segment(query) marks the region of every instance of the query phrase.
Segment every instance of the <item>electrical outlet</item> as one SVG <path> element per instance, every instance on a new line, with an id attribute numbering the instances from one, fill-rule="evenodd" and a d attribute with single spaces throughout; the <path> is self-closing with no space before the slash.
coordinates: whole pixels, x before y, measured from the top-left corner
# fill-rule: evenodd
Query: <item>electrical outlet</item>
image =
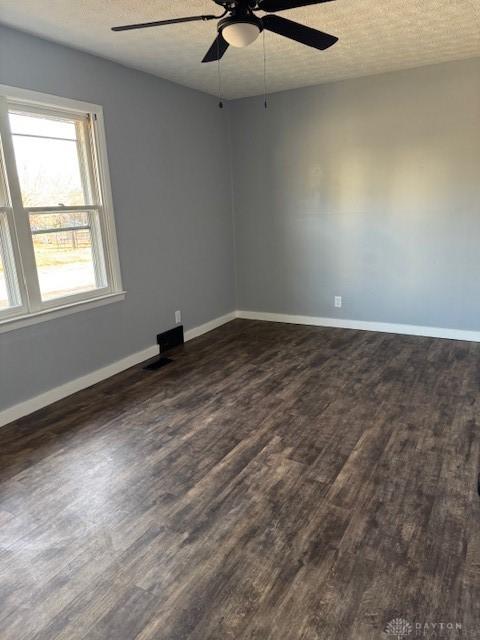
<path id="1" fill-rule="evenodd" d="M 342 306 L 342 297 L 340 296 L 335 296 L 334 299 L 334 306 L 337 308 L 341 308 Z"/>
<path id="2" fill-rule="evenodd" d="M 181 322 L 181 312 L 182 311 L 179 310 L 175 311 L 175 320 L 176 324 L 180 324 Z"/>

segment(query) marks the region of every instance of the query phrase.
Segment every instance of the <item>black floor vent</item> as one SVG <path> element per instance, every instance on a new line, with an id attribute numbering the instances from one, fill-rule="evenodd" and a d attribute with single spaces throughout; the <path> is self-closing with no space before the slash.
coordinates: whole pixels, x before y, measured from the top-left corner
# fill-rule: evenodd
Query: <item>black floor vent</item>
<path id="1" fill-rule="evenodd" d="M 158 342 L 160 352 L 158 358 L 144 367 L 145 370 L 156 370 L 168 364 L 174 360 L 163 356 L 161 354 L 171 349 L 184 343 L 184 338 L 183 325 L 180 325 L 174 328 L 157 335 L 157 344 Z"/>
<path id="2" fill-rule="evenodd" d="M 171 359 L 166 357 L 160 356 L 157 359 L 144 367 L 145 370 L 156 370 L 168 364 L 174 360 Z"/>
<path id="3" fill-rule="evenodd" d="M 157 335 L 157 342 L 160 348 L 160 352 L 163 353 L 168 350 L 184 343 L 184 338 L 183 325 L 180 325 Z"/>

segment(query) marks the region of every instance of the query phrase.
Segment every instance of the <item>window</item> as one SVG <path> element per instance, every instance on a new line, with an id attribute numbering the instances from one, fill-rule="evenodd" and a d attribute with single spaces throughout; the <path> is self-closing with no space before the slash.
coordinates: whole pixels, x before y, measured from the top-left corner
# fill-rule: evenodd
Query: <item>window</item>
<path id="1" fill-rule="evenodd" d="M 35 316 L 53 310 L 117 296 L 122 293 L 107 165 L 102 110 L 97 106 L 0 86 L 0 324 L 21 317 Z"/>

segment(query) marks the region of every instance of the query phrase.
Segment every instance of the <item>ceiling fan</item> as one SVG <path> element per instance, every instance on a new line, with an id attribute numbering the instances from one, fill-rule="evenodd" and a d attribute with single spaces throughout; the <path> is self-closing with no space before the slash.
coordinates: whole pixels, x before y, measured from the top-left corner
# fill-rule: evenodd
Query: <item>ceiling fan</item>
<path id="1" fill-rule="evenodd" d="M 230 45 L 237 47 L 245 47 L 252 43 L 264 29 L 278 34 L 308 46 L 322 50 L 329 48 L 337 42 L 337 37 L 273 14 L 280 11 L 332 1 L 334 0 L 212 0 L 224 9 L 224 13 L 218 16 L 209 14 L 142 23 L 113 27 L 113 31 L 125 31 L 185 22 L 219 20 L 217 27 L 218 34 L 202 61 L 204 63 L 221 59 Z M 268 15 L 258 16 L 254 14 L 258 11 L 263 11 Z"/>

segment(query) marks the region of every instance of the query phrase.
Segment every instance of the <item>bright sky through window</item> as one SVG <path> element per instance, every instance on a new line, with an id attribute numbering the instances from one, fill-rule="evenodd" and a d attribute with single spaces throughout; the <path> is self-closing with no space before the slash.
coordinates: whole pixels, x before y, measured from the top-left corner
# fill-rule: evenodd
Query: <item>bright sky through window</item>
<path id="1" fill-rule="evenodd" d="M 77 132 L 75 123 L 56 120 L 50 118 L 10 113 L 10 123 L 24 207 L 55 206 L 60 205 L 71 206 L 87 204 L 82 184 L 81 168 L 79 161 Z"/>

